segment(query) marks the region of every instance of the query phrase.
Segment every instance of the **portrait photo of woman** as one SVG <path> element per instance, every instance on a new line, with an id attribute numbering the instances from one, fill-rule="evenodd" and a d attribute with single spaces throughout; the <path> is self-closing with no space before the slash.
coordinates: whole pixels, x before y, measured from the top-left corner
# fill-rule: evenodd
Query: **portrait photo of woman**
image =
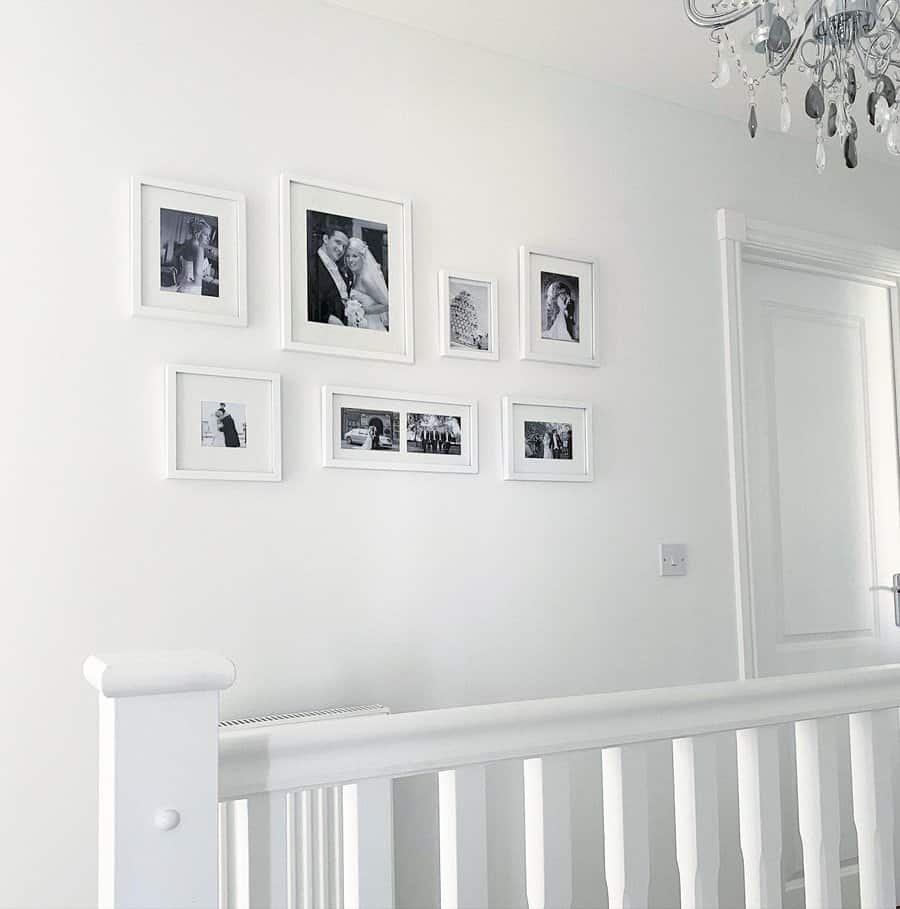
<path id="1" fill-rule="evenodd" d="M 165 291 L 214 297 L 219 297 L 219 272 L 218 219 L 214 216 L 162 208 L 160 212 L 160 260 L 161 266 L 160 289 Z"/>

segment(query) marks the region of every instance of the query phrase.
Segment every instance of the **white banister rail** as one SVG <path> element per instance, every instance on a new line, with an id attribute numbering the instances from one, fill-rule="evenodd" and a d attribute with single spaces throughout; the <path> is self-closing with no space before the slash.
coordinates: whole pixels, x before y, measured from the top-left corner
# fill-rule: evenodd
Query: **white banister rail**
<path id="1" fill-rule="evenodd" d="M 296 726 L 223 729 L 220 735 L 220 798 L 242 798 L 257 792 L 287 790 L 376 778 L 393 778 L 503 760 L 702 735 L 900 706 L 900 666 L 893 665 L 761 679 L 413 712 Z"/>
<path id="2" fill-rule="evenodd" d="M 219 692 L 234 681 L 233 664 L 209 654 L 194 652 L 90 658 L 83 671 L 100 694 L 100 909 L 257 909 L 388 909 L 394 904 L 394 861 L 416 861 L 415 856 L 393 855 L 393 779 L 423 773 L 439 773 L 441 909 L 486 909 L 488 898 L 486 763 L 522 760 L 527 893 L 530 909 L 571 909 L 573 890 L 571 804 L 585 794 L 570 790 L 569 753 L 594 750 L 602 773 L 605 865 L 610 906 L 634 909 L 647 905 L 650 876 L 646 743 L 671 741 L 676 847 L 683 909 L 719 906 L 720 829 L 718 815 L 719 756 L 714 734 L 730 733 L 736 745 L 746 907 L 776 909 L 782 903 L 779 750 L 777 725 L 794 724 L 800 821 L 807 909 L 840 907 L 838 776 L 835 730 L 849 728 L 854 816 L 858 833 L 861 908 L 895 906 L 892 758 L 900 732 L 900 665 L 745 681 L 278 725 L 238 722 L 217 728 Z M 338 860 L 329 865 L 323 860 L 328 849 Z"/>

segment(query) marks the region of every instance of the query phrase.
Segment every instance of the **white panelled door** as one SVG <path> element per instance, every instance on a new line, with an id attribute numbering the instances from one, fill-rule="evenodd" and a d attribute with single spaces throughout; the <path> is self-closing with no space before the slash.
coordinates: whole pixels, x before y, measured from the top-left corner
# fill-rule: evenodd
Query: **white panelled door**
<path id="1" fill-rule="evenodd" d="M 801 268 L 744 261 L 742 266 L 740 324 L 743 386 L 747 577 L 749 620 L 743 627 L 753 635 L 756 675 L 774 675 L 900 661 L 900 630 L 895 626 L 893 594 L 871 588 L 891 585 L 893 573 L 900 572 L 900 511 L 890 289 L 886 286 Z"/>

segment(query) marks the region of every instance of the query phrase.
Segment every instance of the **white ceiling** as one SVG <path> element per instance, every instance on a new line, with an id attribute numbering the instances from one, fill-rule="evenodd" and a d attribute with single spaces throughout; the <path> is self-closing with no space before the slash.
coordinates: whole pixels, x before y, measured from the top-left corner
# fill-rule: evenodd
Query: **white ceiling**
<path id="1" fill-rule="evenodd" d="M 731 84 L 720 91 L 710 87 L 714 55 L 707 32 L 688 23 L 680 0 L 615 0 L 559 0 L 539 2 L 532 0 L 326 0 L 332 4 L 458 40 L 495 52 L 567 71 L 592 79 L 620 86 L 706 112 L 746 122 L 748 104 L 739 79 L 734 75 Z M 862 136 L 860 151 L 884 161 L 891 160 L 865 120 L 865 95 L 861 92 L 857 114 Z M 808 84 L 794 73 L 794 133 L 814 143 L 814 127 L 802 114 L 802 94 Z M 777 86 L 773 85 L 760 94 L 760 126 L 777 130 L 779 115 Z"/>

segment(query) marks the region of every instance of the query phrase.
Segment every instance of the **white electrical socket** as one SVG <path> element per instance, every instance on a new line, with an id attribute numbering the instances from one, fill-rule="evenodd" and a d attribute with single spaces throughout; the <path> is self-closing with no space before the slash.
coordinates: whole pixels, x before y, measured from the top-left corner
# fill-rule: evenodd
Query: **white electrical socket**
<path id="1" fill-rule="evenodd" d="M 687 546 L 683 544 L 659 544 L 659 575 L 662 577 L 685 576 L 688 570 L 687 553 Z"/>

